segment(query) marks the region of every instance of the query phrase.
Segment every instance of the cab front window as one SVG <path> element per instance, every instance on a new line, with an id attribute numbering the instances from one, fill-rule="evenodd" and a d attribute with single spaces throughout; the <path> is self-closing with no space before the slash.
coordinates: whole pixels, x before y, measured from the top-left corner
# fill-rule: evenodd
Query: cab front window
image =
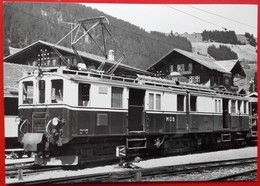
<path id="1" fill-rule="evenodd" d="M 63 102 L 63 80 L 52 80 L 51 82 L 52 86 L 51 91 L 51 102 L 54 103 L 59 103 Z"/>
<path id="2" fill-rule="evenodd" d="M 23 104 L 32 104 L 33 102 L 33 82 L 31 81 L 26 81 L 25 83 L 24 81 L 22 85 L 23 89 L 23 94 L 22 101 L 23 99 Z"/>

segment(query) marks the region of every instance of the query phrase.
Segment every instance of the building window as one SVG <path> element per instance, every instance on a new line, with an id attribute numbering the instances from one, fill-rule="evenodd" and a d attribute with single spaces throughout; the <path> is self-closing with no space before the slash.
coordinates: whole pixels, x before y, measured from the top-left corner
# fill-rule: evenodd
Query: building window
<path id="1" fill-rule="evenodd" d="M 54 103 L 59 103 L 63 102 L 63 80 L 52 80 L 51 83 L 52 83 L 51 96 L 51 102 Z"/>
<path id="2" fill-rule="evenodd" d="M 193 67 L 191 62 L 190 64 L 189 62 L 188 67 L 188 71 L 192 72 Z"/>
<path id="3" fill-rule="evenodd" d="M 55 58 L 51 60 L 52 66 L 58 66 L 58 60 Z"/>
<path id="4" fill-rule="evenodd" d="M 40 80 L 39 83 L 39 88 L 38 86 L 39 90 L 39 103 L 44 103 L 45 101 L 45 81 L 44 80 Z"/>
<path id="5" fill-rule="evenodd" d="M 156 94 L 156 110 L 161 110 L 161 95 L 160 94 Z"/>
<path id="6" fill-rule="evenodd" d="M 116 108 L 122 108 L 123 106 L 123 88 L 116 87 L 112 87 L 111 102 L 111 107 Z"/>
<path id="7" fill-rule="evenodd" d="M 77 58 L 72 58 L 73 64 L 74 65 L 76 66 L 78 63 Z"/>
<path id="8" fill-rule="evenodd" d="M 173 65 L 170 65 L 169 67 L 169 71 L 172 72 L 174 71 Z"/>
<path id="9" fill-rule="evenodd" d="M 189 83 L 200 83 L 200 76 L 189 76 Z"/>
<path id="10" fill-rule="evenodd" d="M 152 110 L 154 109 L 154 94 L 150 93 L 149 94 L 149 109 Z"/>
<path id="11" fill-rule="evenodd" d="M 229 85 L 230 83 L 230 82 L 229 78 L 224 78 L 224 81 L 225 85 Z"/>
<path id="12" fill-rule="evenodd" d="M 89 98 L 90 84 L 87 84 L 79 83 L 78 91 L 79 95 L 77 96 L 79 96 L 78 105 L 81 106 L 87 106 L 89 102 Z"/>
<path id="13" fill-rule="evenodd" d="M 185 67 L 184 64 L 177 64 L 177 72 L 181 72 L 185 71 Z"/>
<path id="14" fill-rule="evenodd" d="M 32 104 L 33 102 L 33 82 L 31 81 L 27 81 L 29 82 L 23 82 L 23 96 L 22 101 L 23 99 L 23 104 Z"/>
<path id="15" fill-rule="evenodd" d="M 177 95 L 177 111 L 184 111 L 184 100 L 185 96 L 183 95 Z"/>
<path id="16" fill-rule="evenodd" d="M 231 100 L 231 113 L 236 113 L 236 101 L 235 100 Z"/>
<path id="17" fill-rule="evenodd" d="M 190 96 L 190 111 L 197 111 L 197 96 Z"/>

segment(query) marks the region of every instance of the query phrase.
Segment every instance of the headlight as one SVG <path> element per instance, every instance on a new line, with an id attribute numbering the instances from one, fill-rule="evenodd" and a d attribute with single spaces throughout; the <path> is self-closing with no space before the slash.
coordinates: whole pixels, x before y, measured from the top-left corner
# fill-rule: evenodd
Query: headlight
<path id="1" fill-rule="evenodd" d="M 16 117 L 15 120 L 15 124 L 18 125 L 20 124 L 21 120 L 21 118 L 20 117 Z"/>
<path id="2" fill-rule="evenodd" d="M 56 117 L 52 119 L 52 124 L 55 126 L 57 126 L 59 122 L 59 119 Z"/>

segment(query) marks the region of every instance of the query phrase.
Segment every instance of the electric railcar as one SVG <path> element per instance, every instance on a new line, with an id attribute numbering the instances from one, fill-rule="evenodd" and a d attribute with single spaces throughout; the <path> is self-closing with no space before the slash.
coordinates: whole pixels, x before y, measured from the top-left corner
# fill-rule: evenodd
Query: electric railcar
<path id="1" fill-rule="evenodd" d="M 81 70 L 71 70 L 62 67 L 50 69 L 40 69 L 29 74 L 19 80 L 19 116 L 16 120 L 19 132 L 19 141 L 23 144 L 25 151 L 35 152 L 35 163 L 42 165 L 74 165 L 94 161 L 116 158 L 116 148 L 120 156 L 155 154 L 166 154 L 180 152 L 188 152 L 200 148 L 221 146 L 230 143 L 240 145 L 246 143 L 249 133 L 249 119 L 248 98 L 242 95 L 233 94 L 228 92 L 219 92 L 200 85 L 182 84 L 177 84 L 173 81 L 140 75 L 134 78 L 122 77 Z"/>

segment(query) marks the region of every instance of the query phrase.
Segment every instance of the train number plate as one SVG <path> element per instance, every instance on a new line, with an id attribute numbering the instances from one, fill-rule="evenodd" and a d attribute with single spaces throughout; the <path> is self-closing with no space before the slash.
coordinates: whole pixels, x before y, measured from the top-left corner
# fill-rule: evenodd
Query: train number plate
<path id="1" fill-rule="evenodd" d="M 85 129 L 80 128 L 82 129 L 79 129 L 79 133 L 80 135 L 84 135 L 89 133 L 88 129 L 84 128 Z"/>

